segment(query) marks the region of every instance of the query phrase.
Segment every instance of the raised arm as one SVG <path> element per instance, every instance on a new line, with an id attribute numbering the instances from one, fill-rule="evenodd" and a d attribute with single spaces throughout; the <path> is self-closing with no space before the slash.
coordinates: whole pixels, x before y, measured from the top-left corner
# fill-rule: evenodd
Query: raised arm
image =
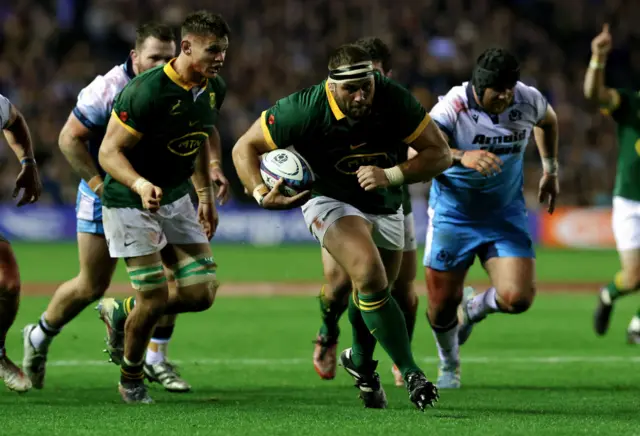
<path id="1" fill-rule="evenodd" d="M 604 108 L 612 110 L 616 108 L 620 102 L 620 96 L 616 90 L 606 87 L 604 81 L 604 69 L 606 65 L 607 58 L 612 46 L 612 40 L 608 24 L 605 24 L 601 33 L 594 38 L 591 45 L 592 53 L 591 59 L 588 67 L 586 71 L 583 87 L 584 96 L 588 100 Z"/>

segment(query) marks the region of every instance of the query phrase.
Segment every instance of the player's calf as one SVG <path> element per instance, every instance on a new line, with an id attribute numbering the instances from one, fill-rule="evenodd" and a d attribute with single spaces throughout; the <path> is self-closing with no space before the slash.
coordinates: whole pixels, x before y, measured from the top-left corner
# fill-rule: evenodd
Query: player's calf
<path id="1" fill-rule="evenodd" d="M 29 378 L 7 357 L 5 349 L 5 342 L 7 333 L 14 321 L 18 310 L 20 293 L 20 279 L 18 266 L 9 243 L 0 240 L 0 379 L 3 379 L 6 386 L 11 390 L 18 392 L 25 392 L 31 388 L 32 384 Z"/>
<path id="2" fill-rule="evenodd" d="M 413 222 L 412 217 L 409 221 L 411 227 L 410 231 L 407 231 L 407 216 L 405 216 L 405 251 L 403 251 L 401 264 L 399 272 L 391 290 L 391 294 L 398 304 L 403 313 L 410 342 L 412 341 L 416 322 L 419 303 L 419 299 L 415 289 L 414 283 L 416 275 L 416 251 L 414 246 L 415 242 L 415 238 L 413 230 Z M 401 373 L 395 364 L 392 368 L 392 372 L 396 386 L 403 387 L 405 383 Z"/>
<path id="3" fill-rule="evenodd" d="M 15 320 L 18 309 L 20 296 L 20 283 L 18 274 L 10 271 L 3 266 L 0 266 L 1 273 L 0 274 L 0 357 L 4 356 L 4 347 L 7 332 Z"/>
<path id="4" fill-rule="evenodd" d="M 348 299 L 352 291 L 352 283 L 350 278 L 344 270 L 327 251 L 323 248 L 322 256 L 324 275 L 328 283 L 322 287 L 319 297 L 322 323 L 314 342 L 313 363 L 315 370 L 322 379 L 330 380 L 335 377 L 337 361 L 337 346 L 339 334 L 339 320 L 348 307 Z"/>
<path id="5" fill-rule="evenodd" d="M 337 340 L 339 333 L 338 323 L 341 316 L 346 310 L 349 296 L 352 290 L 352 283 L 351 279 L 348 275 L 327 252 L 324 249 L 322 254 L 324 275 L 327 284 L 322 287 L 319 297 L 322 320 L 322 325 L 320 329 L 320 334 Z"/>
<path id="6" fill-rule="evenodd" d="M 136 299 L 136 304 L 126 320 L 124 330 L 124 354 L 121 365 L 121 373 L 119 387 L 119 391 L 124 401 L 129 402 L 146 403 L 151 401 L 146 392 L 146 388 L 144 384 L 144 357 L 146 348 L 156 324 L 165 311 L 168 297 L 168 290 L 165 283 L 164 287 L 160 284 L 156 284 L 154 289 L 139 290 Z"/>
<path id="7" fill-rule="evenodd" d="M 459 388 L 460 384 L 459 328 L 457 310 L 462 298 L 462 287 L 467 270 L 447 271 L 441 271 L 426 267 L 425 272 L 429 305 L 427 313 L 427 319 L 431 327 L 436 343 L 440 362 L 438 379 L 436 384 L 438 388 L 444 389 Z"/>
<path id="8" fill-rule="evenodd" d="M 351 292 L 351 283 L 349 280 L 348 285 L 339 287 L 333 290 L 331 285 L 323 286 L 320 293 L 319 298 L 322 320 L 322 324 L 314 341 L 313 363 L 315 371 L 323 379 L 330 380 L 335 377 L 337 361 L 337 344 L 340 331 L 338 325 L 340 318 L 347 308 L 348 304 L 348 299 Z"/>

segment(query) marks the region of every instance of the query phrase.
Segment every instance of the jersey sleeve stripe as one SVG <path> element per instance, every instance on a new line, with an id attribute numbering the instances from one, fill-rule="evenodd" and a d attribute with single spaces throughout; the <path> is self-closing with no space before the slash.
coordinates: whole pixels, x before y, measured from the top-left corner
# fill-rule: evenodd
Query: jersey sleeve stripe
<path id="1" fill-rule="evenodd" d="M 72 110 L 73 114 L 83 126 L 90 130 L 92 130 L 96 129 L 96 125 L 92 122 L 81 112 L 77 106 Z"/>
<path id="2" fill-rule="evenodd" d="M 261 119 L 260 123 L 264 138 L 269 147 L 273 150 L 277 149 L 278 147 L 274 141 L 268 128 L 267 123 L 267 111 L 263 111 L 261 115 Z"/>
<path id="3" fill-rule="evenodd" d="M 415 141 L 425 128 L 430 123 L 431 119 L 430 115 L 426 112 L 425 116 L 413 133 L 404 139 L 403 142 L 407 144 L 410 144 Z"/>
<path id="4" fill-rule="evenodd" d="M 128 125 L 120 119 L 114 110 L 113 112 L 112 110 L 112 118 L 115 118 L 120 124 L 123 127 L 130 133 L 134 136 L 138 138 L 140 138 L 144 135 L 140 132 L 139 132 L 132 127 Z"/>

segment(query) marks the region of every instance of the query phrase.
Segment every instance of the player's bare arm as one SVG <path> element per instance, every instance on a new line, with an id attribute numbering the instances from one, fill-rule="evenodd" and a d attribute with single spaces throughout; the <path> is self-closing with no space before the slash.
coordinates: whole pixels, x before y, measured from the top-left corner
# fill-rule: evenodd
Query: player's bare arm
<path id="1" fill-rule="evenodd" d="M 142 198 L 143 206 L 147 209 L 153 212 L 159 209 L 162 196 L 162 190 L 141 176 L 135 170 L 124 154 L 125 150 L 132 148 L 137 144 L 140 138 L 140 134 L 132 133 L 121 124 L 121 122 L 112 115 L 108 124 L 105 136 L 99 150 L 99 162 L 103 169 L 117 181 L 128 187 Z"/>
<path id="2" fill-rule="evenodd" d="M 591 44 L 592 55 L 585 76 L 583 87 L 583 92 L 586 99 L 604 108 L 611 110 L 615 109 L 620 103 L 620 96 L 616 90 L 606 87 L 604 81 L 604 70 L 608 56 L 612 46 L 612 38 L 610 33 L 608 24 L 604 24 L 601 33 L 594 38 Z"/>
<path id="3" fill-rule="evenodd" d="M 417 151 L 417 155 L 410 159 L 399 165 L 399 169 L 402 171 L 404 180 L 407 184 L 425 181 L 428 181 L 450 167 L 452 161 L 452 157 L 450 147 L 438 128 L 433 122 L 429 122 L 421 133 L 409 146 Z"/>
<path id="4" fill-rule="evenodd" d="M 548 202 L 548 213 L 553 213 L 555 206 L 556 198 L 559 193 L 558 172 L 558 123 L 557 116 L 551 105 L 547 105 L 545 116 L 534 128 L 534 132 L 536 143 L 538 149 L 542 160 L 543 172 L 539 187 L 539 203 Z"/>
<path id="5" fill-rule="evenodd" d="M 245 134 L 238 139 L 233 149 L 232 155 L 235 167 L 239 177 L 246 190 L 251 193 L 259 204 L 263 207 L 269 209 L 287 209 L 296 207 L 305 202 L 310 195 L 310 191 L 304 191 L 292 197 L 286 197 L 280 193 L 280 187 L 282 180 L 276 183 L 271 191 L 264 184 L 260 172 L 260 156 L 274 149 L 265 139 L 261 124 L 261 119 L 257 119 Z"/>
<path id="6" fill-rule="evenodd" d="M 209 163 L 210 179 L 214 182 L 216 191 L 216 196 L 220 204 L 223 205 L 228 200 L 229 190 L 229 183 L 224 175 L 221 164 L 222 162 L 222 151 L 220 135 L 216 127 L 214 127 L 208 141 L 209 145 Z"/>
<path id="7" fill-rule="evenodd" d="M 451 151 L 447 142 L 443 137 L 435 123 L 430 121 L 414 141 L 408 145 L 418 152 L 414 157 L 394 167 L 383 170 L 377 167 L 367 166 L 360 167 L 357 172 L 359 183 L 367 192 L 382 187 L 416 183 L 430 180 L 450 167 L 452 162 Z"/>
<path id="8" fill-rule="evenodd" d="M 27 204 L 36 202 L 41 194 L 42 186 L 34 158 L 32 142 L 27 122 L 15 106 L 10 105 L 9 119 L 4 126 L 3 133 L 8 144 L 15 154 L 22 166 L 22 168 L 16 180 L 13 196 L 15 198 L 21 189 L 24 189 L 23 194 L 17 204 L 19 207 Z"/>
<path id="9" fill-rule="evenodd" d="M 211 158 L 211 147 L 210 140 L 207 139 L 200 148 L 195 164 L 195 169 L 191 179 L 195 187 L 199 202 L 198 211 L 198 218 L 208 239 L 212 239 L 218 224 L 218 214 L 215 206 L 213 185 L 211 179 L 209 170 Z"/>
<path id="10" fill-rule="evenodd" d="M 82 124 L 72 112 L 60 133 L 58 141 L 59 148 L 73 169 L 82 179 L 86 181 L 91 189 L 99 195 L 102 193 L 103 181 L 88 149 L 87 144 L 92 135 L 92 131 Z"/>

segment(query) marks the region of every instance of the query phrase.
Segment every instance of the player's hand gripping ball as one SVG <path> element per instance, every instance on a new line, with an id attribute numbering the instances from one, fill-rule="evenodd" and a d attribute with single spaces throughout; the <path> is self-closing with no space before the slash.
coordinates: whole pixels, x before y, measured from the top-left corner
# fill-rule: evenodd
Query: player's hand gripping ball
<path id="1" fill-rule="evenodd" d="M 283 195 L 287 197 L 293 197 L 300 193 L 310 189 L 315 179 L 312 169 L 303 157 L 296 152 L 284 149 L 279 149 L 266 153 L 261 160 L 260 170 L 263 181 L 270 190 L 274 187 L 279 179 L 283 179 L 279 189 Z"/>

